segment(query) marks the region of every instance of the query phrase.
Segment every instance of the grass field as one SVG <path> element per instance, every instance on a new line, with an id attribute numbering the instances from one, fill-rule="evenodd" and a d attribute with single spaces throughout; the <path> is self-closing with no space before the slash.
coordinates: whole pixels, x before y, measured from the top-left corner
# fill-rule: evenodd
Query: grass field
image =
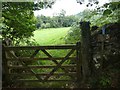
<path id="1" fill-rule="evenodd" d="M 69 32 L 70 27 L 65 27 L 67 28 L 52 28 L 46 29 L 36 30 L 34 33 L 34 37 L 33 37 L 40 46 L 49 45 L 60 45 L 65 44 L 65 42 L 64 38 L 67 34 L 68 30 Z M 57 50 L 47 50 L 47 52 L 48 52 L 54 57 L 65 57 L 65 55 L 70 51 L 68 50 L 59 50 L 55 49 Z M 50 64 L 52 62 L 45 61 L 44 63 Z M 42 57 L 46 57 L 46 55 L 42 53 L 41 54 Z"/>
<path id="2" fill-rule="evenodd" d="M 64 37 L 65 37 L 67 33 L 70 28 L 71 27 L 67 27 L 65 28 L 52 28 L 46 29 L 36 30 L 34 33 L 34 38 L 37 42 L 39 45 L 56 45 L 65 44 Z"/>

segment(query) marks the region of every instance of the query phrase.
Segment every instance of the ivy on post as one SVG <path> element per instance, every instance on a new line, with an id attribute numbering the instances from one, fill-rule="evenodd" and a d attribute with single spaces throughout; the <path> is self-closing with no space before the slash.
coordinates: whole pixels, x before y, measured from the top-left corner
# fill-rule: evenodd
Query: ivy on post
<path id="1" fill-rule="evenodd" d="M 83 78 L 82 82 L 84 86 L 85 84 L 85 87 L 88 82 L 88 80 L 91 74 L 91 64 L 92 60 L 91 47 L 91 37 L 90 26 L 90 22 L 87 22 L 83 21 L 85 22 L 80 22 L 81 34 L 81 49 L 82 63 L 82 68 L 83 76 L 82 80 Z"/>

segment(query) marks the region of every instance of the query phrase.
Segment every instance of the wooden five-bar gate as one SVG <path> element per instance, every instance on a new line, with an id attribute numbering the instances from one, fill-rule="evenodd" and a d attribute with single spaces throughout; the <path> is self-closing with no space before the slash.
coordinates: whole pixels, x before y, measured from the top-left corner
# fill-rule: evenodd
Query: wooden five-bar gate
<path id="1" fill-rule="evenodd" d="M 29 82 L 71 82 L 69 81 L 75 82 L 79 86 L 77 87 L 83 86 L 79 83 L 87 84 L 85 83 L 88 83 L 88 78 L 91 77 L 93 70 L 94 66 L 93 64 L 91 50 L 92 52 L 91 36 L 90 27 L 90 23 L 88 22 L 80 22 L 81 32 L 81 44 L 79 41 L 77 44 L 73 45 L 67 45 L 49 46 L 3 46 L 3 52 L 2 50 L 3 60 L 2 64 L 3 66 L 3 85 L 4 83 L 6 87 L 7 86 L 12 83 Z M 61 50 L 66 50 L 67 54 L 60 55 L 56 55 L 61 57 L 54 57 L 56 56 L 52 54 L 50 50 L 54 50 L 54 53 L 56 53 L 60 51 Z M 50 65 L 45 65 L 46 62 L 43 61 L 47 61 L 50 63 L 46 63 Z M 36 62 L 39 62 L 39 64 L 37 63 L 36 65 Z M 71 62 L 68 61 L 72 60 L 71 61 Z M 47 57 L 42 57 L 45 56 Z M 52 63 L 49 62 L 51 61 Z M 29 52 L 29 56 L 28 54 Z"/>
<path id="2" fill-rule="evenodd" d="M 15 82 L 13 83 L 22 82 L 72 82 L 70 81 L 79 83 L 81 75 L 81 70 L 80 47 L 80 42 L 76 43 L 78 44 L 69 45 L 65 45 L 47 46 L 4 46 L 3 49 L 3 74 L 5 75 L 4 78 L 3 83 L 5 80 L 5 84 L 6 82 L 9 84 L 8 82 Z M 63 57 L 56 57 L 51 55 L 50 50 L 55 50 L 56 53 L 61 50 L 66 50 L 67 54 Z M 45 65 L 45 62 L 44 63 L 44 64 L 40 61 L 50 61 L 48 62 L 52 61 L 52 63 L 47 63 L 50 65 Z M 19 55 L 24 52 L 25 52 L 29 53 L 30 54 L 25 56 Z M 42 57 L 45 56 L 46 54 L 46 57 Z M 44 54 L 39 54 L 42 53 Z M 73 64 L 70 64 L 71 63 Z M 66 77 L 63 77 L 64 76 Z M 63 78 L 60 78 L 61 77 Z"/>

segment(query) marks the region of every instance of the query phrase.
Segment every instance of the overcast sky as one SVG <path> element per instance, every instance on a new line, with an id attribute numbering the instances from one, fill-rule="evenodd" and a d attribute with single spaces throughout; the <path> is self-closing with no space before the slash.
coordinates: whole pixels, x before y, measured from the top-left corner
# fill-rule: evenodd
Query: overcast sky
<path id="1" fill-rule="evenodd" d="M 77 0 L 56 0 L 55 4 L 51 6 L 53 7 L 51 8 L 44 9 L 37 11 L 35 11 L 34 14 L 35 16 L 43 14 L 42 15 L 48 16 L 52 16 L 58 13 L 63 9 L 66 11 L 66 15 L 73 15 L 78 13 L 86 9 L 87 7 L 86 8 L 86 3 L 81 5 L 80 4 L 75 1 Z M 108 0 L 102 0 L 102 2 L 100 2 L 100 5 L 105 4 L 103 3 L 108 2 Z"/>

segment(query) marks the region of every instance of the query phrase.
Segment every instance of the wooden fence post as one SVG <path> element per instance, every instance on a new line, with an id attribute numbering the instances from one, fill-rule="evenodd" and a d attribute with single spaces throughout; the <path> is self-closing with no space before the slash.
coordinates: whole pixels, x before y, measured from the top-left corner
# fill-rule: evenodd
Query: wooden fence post
<path id="1" fill-rule="evenodd" d="M 76 47 L 76 54 L 77 62 L 76 60 L 77 70 L 77 83 L 76 84 L 79 89 L 80 85 L 80 84 L 82 76 L 82 68 L 81 64 L 82 66 L 81 53 L 81 44 L 82 43 L 78 42 L 76 44 L 77 49 Z"/>
<path id="2" fill-rule="evenodd" d="M 82 61 L 82 65 L 83 79 L 82 77 L 83 81 L 82 79 L 84 85 L 85 84 L 87 84 L 85 83 L 89 81 L 87 81 L 91 74 L 91 64 L 92 60 L 91 49 L 91 36 L 90 27 L 90 23 L 88 22 L 80 22 L 81 34 L 81 49 Z"/>

